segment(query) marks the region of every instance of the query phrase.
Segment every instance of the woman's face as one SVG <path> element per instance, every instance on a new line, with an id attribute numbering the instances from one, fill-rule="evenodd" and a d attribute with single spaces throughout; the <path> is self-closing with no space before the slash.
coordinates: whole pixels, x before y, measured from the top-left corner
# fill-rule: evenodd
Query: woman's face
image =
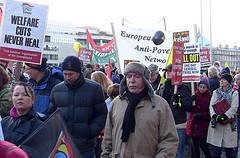
<path id="1" fill-rule="evenodd" d="M 239 87 L 240 85 L 240 78 L 236 78 L 235 81 L 235 82 Z"/>
<path id="2" fill-rule="evenodd" d="M 220 81 L 220 87 L 227 87 L 229 83 L 228 82 L 227 80 L 222 78 Z"/>
<path id="3" fill-rule="evenodd" d="M 15 107 L 17 111 L 20 116 L 28 112 L 32 107 L 34 101 L 34 97 L 32 96 L 31 95 L 28 89 L 26 87 L 26 91 L 24 87 L 25 86 L 19 85 L 18 85 L 14 88 L 12 98 L 14 107 Z"/>
<path id="4" fill-rule="evenodd" d="M 199 84 L 198 88 L 200 93 L 205 93 L 208 89 L 207 85 L 205 84 Z"/>

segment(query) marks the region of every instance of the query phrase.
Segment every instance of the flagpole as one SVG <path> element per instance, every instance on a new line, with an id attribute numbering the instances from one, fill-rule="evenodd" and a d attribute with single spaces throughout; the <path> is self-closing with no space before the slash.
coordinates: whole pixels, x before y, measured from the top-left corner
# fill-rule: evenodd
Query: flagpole
<path id="1" fill-rule="evenodd" d="M 210 14 L 210 63 L 214 62 L 212 61 L 213 59 L 212 46 L 212 0 L 209 0 L 209 4 Z"/>
<path id="2" fill-rule="evenodd" d="M 165 17 L 163 17 L 156 23 L 158 23 L 162 20 L 163 20 L 164 26 L 164 30 L 167 31 L 166 21 Z"/>
<path id="3" fill-rule="evenodd" d="M 111 23 L 112 32 L 113 34 L 114 40 L 116 51 L 116 56 L 118 64 L 119 72 L 122 73 L 123 71 L 121 68 L 120 62 L 119 59 L 118 46 L 117 47 L 116 37 L 115 39 L 116 35 L 114 27 L 114 25 L 115 24 Z"/>
<path id="4" fill-rule="evenodd" d="M 202 8 L 203 10 L 202 6 L 203 4 L 202 0 L 200 0 L 200 4 L 201 2 L 200 6 L 201 18 L 201 47 L 200 48 L 204 47 L 203 46 L 203 19 L 202 15 L 203 13 Z"/>

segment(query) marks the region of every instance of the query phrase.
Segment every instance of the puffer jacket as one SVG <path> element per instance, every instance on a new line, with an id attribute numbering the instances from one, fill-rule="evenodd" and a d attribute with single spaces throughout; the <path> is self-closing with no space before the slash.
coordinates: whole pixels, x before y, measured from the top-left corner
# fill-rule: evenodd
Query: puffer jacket
<path id="1" fill-rule="evenodd" d="M 48 108 L 49 108 L 50 98 L 50 94 L 53 87 L 59 83 L 63 81 L 63 74 L 60 68 L 54 67 L 52 67 L 45 70 L 45 75 L 42 80 L 41 80 L 38 82 L 31 80 L 29 81 L 33 86 L 36 98 L 35 97 L 34 105 L 33 105 L 36 112 L 42 113 L 43 114 L 47 114 Z"/>
<path id="2" fill-rule="evenodd" d="M 65 81 L 55 86 L 53 89 L 50 97 L 51 101 L 50 105 L 49 112 L 50 113 L 54 112 L 58 107 L 65 121 L 70 134 L 71 134 L 72 138 L 78 149 L 82 152 L 94 148 L 96 136 L 99 134 L 104 127 L 106 119 L 107 114 L 107 110 L 105 102 L 104 97 L 103 91 L 100 85 L 93 81 L 86 79 L 81 75 L 76 85 L 71 86 Z"/>

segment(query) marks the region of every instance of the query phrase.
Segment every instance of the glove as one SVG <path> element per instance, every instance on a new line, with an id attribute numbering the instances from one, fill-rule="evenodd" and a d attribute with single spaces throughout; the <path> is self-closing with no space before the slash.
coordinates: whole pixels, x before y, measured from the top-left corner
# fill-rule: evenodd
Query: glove
<path id="1" fill-rule="evenodd" d="M 195 113 L 197 114 L 193 114 L 193 118 L 196 119 L 200 119 L 202 117 L 202 113 Z"/>
<path id="2" fill-rule="evenodd" d="M 218 115 L 217 114 L 213 114 L 212 117 L 212 119 L 216 121 Z"/>
<path id="3" fill-rule="evenodd" d="M 220 114 L 222 115 L 218 115 L 216 119 L 217 122 L 220 123 L 221 123 L 227 120 L 228 119 L 230 119 L 224 114 Z"/>
<path id="4" fill-rule="evenodd" d="M 217 123 L 215 119 L 212 118 L 211 121 L 211 127 L 214 128 L 215 128 Z"/>
<path id="5" fill-rule="evenodd" d="M 217 121 L 216 120 L 218 115 L 217 114 L 213 114 L 212 116 L 211 123 L 211 127 L 214 128 L 216 127 Z"/>
<path id="6" fill-rule="evenodd" d="M 178 94 L 173 94 L 172 99 L 173 97 L 173 102 L 178 103 L 180 102 L 180 95 Z"/>
<path id="7" fill-rule="evenodd" d="M 191 97 L 192 101 L 195 101 L 196 99 L 196 95 L 192 95 Z"/>

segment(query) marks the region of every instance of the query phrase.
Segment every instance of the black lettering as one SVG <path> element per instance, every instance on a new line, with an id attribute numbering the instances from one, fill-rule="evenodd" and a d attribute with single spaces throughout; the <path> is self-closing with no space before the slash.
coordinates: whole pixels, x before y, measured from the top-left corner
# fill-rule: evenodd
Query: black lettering
<path id="1" fill-rule="evenodd" d="M 10 35 L 5 35 L 4 39 L 4 43 L 12 44 L 19 45 L 23 45 L 23 37 Z"/>
<path id="2" fill-rule="evenodd" d="M 39 39 L 27 38 L 25 40 L 25 46 L 33 47 L 38 48 L 39 48 Z"/>
<path id="3" fill-rule="evenodd" d="M 16 29 L 16 35 L 29 36 L 31 36 L 31 28 L 17 26 Z"/>
<path id="4" fill-rule="evenodd" d="M 12 15 L 11 18 L 11 24 L 26 26 L 33 27 L 38 27 L 39 21 L 39 19 L 34 18 L 24 17 Z"/>
<path id="5" fill-rule="evenodd" d="M 146 41 L 151 41 L 152 37 L 150 36 L 145 36 L 134 34 L 126 33 L 126 31 L 121 31 L 121 36 L 127 38 L 128 38 L 139 41 L 144 40 L 142 41 L 148 40 Z"/>

